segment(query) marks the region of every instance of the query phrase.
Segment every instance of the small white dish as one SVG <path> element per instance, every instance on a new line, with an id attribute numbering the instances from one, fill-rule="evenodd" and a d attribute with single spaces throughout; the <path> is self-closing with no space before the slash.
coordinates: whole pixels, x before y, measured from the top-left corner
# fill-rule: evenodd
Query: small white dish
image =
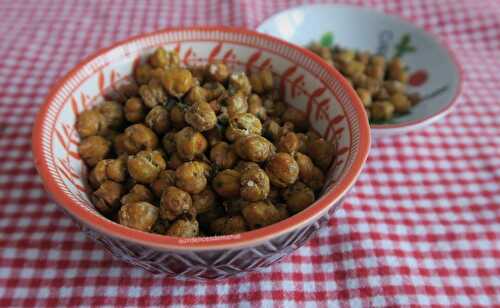
<path id="1" fill-rule="evenodd" d="M 451 51 L 434 36 L 399 18 L 371 9 L 355 6 L 328 4 L 306 5 L 286 10 L 272 16 L 263 22 L 256 30 L 272 35 L 298 45 L 305 46 L 314 41 L 322 41 L 323 45 L 337 44 L 343 47 L 365 50 L 378 53 L 390 58 L 398 52 L 408 65 L 410 76 L 409 92 L 418 92 L 423 99 L 420 103 L 412 108 L 410 113 L 396 117 L 382 124 L 371 124 L 372 136 L 377 137 L 401 134 L 427 126 L 448 114 L 456 103 L 461 85 L 461 70 Z"/>

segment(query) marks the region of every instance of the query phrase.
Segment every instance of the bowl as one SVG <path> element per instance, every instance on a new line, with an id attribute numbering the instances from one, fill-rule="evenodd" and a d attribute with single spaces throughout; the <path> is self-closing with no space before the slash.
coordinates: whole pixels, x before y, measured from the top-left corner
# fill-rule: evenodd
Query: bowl
<path id="1" fill-rule="evenodd" d="M 46 189 L 60 208 L 74 218 L 88 236 L 101 244 L 118 259 L 131 263 L 153 273 L 195 278 L 219 278 L 266 267 L 292 252 L 306 242 L 327 220 L 328 216 L 339 207 L 346 193 L 356 180 L 366 160 L 370 143 L 369 124 L 362 105 L 352 89 L 335 69 L 326 65 L 320 58 L 308 51 L 272 37 L 247 30 L 218 27 L 171 29 L 133 37 L 98 52 L 79 64 L 54 86 L 37 116 L 32 135 L 33 154 L 36 166 Z M 142 232 L 122 226 L 100 215 L 89 200 L 86 179 L 87 170 L 78 154 L 79 138 L 74 126 L 77 114 L 103 100 L 109 90 L 128 82 L 133 68 L 158 46 L 179 51 L 182 63 L 188 65 L 222 61 L 235 70 L 250 71 L 269 66 L 282 88 L 281 96 L 293 106 L 307 112 L 314 128 L 329 140 L 336 143 L 337 149 L 334 165 L 327 173 L 327 182 L 322 197 L 305 210 L 285 220 L 267 227 L 245 233 L 225 236 L 192 238 L 177 238 Z"/>
<path id="2" fill-rule="evenodd" d="M 372 135 L 376 137 L 401 134 L 427 126 L 448 114 L 456 104 L 461 85 L 461 70 L 451 51 L 435 36 L 397 17 L 370 9 L 356 6 L 329 4 L 305 5 L 289 9 L 272 16 L 259 25 L 257 31 L 277 37 L 292 43 L 304 46 L 314 41 L 318 41 L 324 46 L 335 44 L 349 48 L 369 51 L 389 57 L 396 55 L 401 56 L 408 66 L 409 72 L 409 93 L 420 93 L 422 101 L 411 109 L 410 113 L 396 117 L 388 121 L 375 123 L 371 123 Z"/>

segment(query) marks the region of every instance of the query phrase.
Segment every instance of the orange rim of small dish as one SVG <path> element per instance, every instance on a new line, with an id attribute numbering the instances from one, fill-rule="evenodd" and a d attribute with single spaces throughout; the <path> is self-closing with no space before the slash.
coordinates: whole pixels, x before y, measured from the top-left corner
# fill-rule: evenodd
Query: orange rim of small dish
<path id="1" fill-rule="evenodd" d="M 113 237 L 162 250 L 196 251 L 238 248 L 254 246 L 289 232 L 313 222 L 327 212 L 329 208 L 339 202 L 352 186 L 359 175 L 367 158 L 370 146 L 370 130 L 366 114 L 362 104 L 354 91 L 340 73 L 326 63 L 318 56 L 306 49 L 276 38 L 247 29 L 215 26 L 164 29 L 159 31 L 138 35 L 118 42 L 107 48 L 100 50 L 86 58 L 55 84 L 49 93 L 36 118 L 32 135 L 32 147 L 35 165 L 43 181 L 44 186 L 56 203 L 63 208 L 79 221 L 92 229 Z M 350 100 L 354 102 L 353 106 L 359 116 L 359 149 L 351 167 L 336 186 L 326 193 L 316 202 L 304 210 L 280 222 L 263 228 L 234 235 L 184 239 L 143 232 L 125 227 L 107 219 L 103 219 L 85 209 L 68 196 L 66 192 L 62 191 L 48 169 L 48 162 L 42 149 L 42 130 L 49 107 L 59 89 L 84 66 L 95 58 L 104 54 L 120 46 L 142 38 L 175 31 L 215 31 L 250 35 L 284 45 L 289 48 L 297 50 L 318 64 L 340 82 Z"/>

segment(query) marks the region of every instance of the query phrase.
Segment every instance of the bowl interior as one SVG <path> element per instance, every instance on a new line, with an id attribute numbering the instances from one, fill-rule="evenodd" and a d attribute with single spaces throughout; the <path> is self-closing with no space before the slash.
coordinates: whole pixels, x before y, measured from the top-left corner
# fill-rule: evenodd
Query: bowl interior
<path id="1" fill-rule="evenodd" d="M 366 117 L 361 104 L 352 90 L 337 72 L 327 66 L 318 58 L 286 43 L 267 36 L 244 30 L 233 30 L 221 28 L 206 29 L 167 30 L 133 38 L 102 51 L 80 64 L 55 86 L 38 116 L 33 135 L 33 146 L 36 165 L 47 189 L 61 206 L 72 215 L 94 229 L 118 237 L 156 247 L 176 249 L 224 247 L 235 244 L 247 245 L 287 231 L 294 227 L 311 222 L 325 212 L 331 204 L 340 198 L 355 180 L 365 160 L 369 145 L 369 130 Z M 312 126 L 330 141 L 337 143 L 337 157 L 333 167 L 328 171 L 327 184 L 322 197 L 313 206 L 283 222 L 261 229 L 241 234 L 207 239 L 181 239 L 145 233 L 127 228 L 102 217 L 91 203 L 87 195 L 86 175 L 87 171 L 78 153 L 79 138 L 74 127 L 77 114 L 102 101 L 109 91 L 117 88 L 120 84 L 130 82 L 130 75 L 134 67 L 158 46 L 162 46 L 168 50 L 177 49 L 184 65 L 194 65 L 221 60 L 235 70 L 250 71 L 268 67 L 272 70 L 286 102 L 308 113 Z"/>
<path id="2" fill-rule="evenodd" d="M 304 46 L 313 41 L 320 41 L 325 47 L 335 43 L 345 47 L 374 52 L 389 57 L 400 55 L 408 65 L 410 75 L 408 92 L 417 92 L 423 97 L 423 101 L 412 109 L 410 113 L 400 116 L 383 123 L 375 123 L 372 127 L 387 125 L 392 126 L 414 124 L 439 113 L 446 109 L 454 99 L 459 90 L 460 80 L 459 70 L 448 50 L 442 47 L 433 36 L 403 20 L 374 10 L 353 6 L 324 4 L 300 6 L 277 14 L 265 21 L 259 26 L 258 31 L 275 36 L 293 43 Z"/>

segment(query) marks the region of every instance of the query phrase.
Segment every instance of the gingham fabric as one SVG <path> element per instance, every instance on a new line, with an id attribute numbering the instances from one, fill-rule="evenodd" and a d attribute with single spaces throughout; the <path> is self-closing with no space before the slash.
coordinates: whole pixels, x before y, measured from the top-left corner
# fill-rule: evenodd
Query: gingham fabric
<path id="1" fill-rule="evenodd" d="M 45 193 L 32 161 L 30 138 L 34 117 L 51 85 L 83 58 L 98 49 L 129 36 L 166 27 L 211 24 L 233 25 L 254 28 L 264 19 L 281 10 L 302 3 L 298 1 L 242 0 L 186 1 L 5 1 L 0 1 L 0 306 L 82 306 L 210 305 L 254 307 L 261 306 L 330 306 L 376 307 L 383 306 L 500 306 L 500 2 L 496 1 L 352 1 L 404 16 L 446 40 L 455 52 L 463 68 L 464 84 L 458 107 L 448 116 L 431 127 L 406 135 L 377 140 L 373 145 L 366 167 L 343 206 L 331 219 L 328 226 L 306 245 L 281 262 L 259 273 L 251 273 L 220 281 L 197 282 L 155 276 L 114 259 L 98 245 L 84 236 L 70 219 L 63 214 Z"/>

